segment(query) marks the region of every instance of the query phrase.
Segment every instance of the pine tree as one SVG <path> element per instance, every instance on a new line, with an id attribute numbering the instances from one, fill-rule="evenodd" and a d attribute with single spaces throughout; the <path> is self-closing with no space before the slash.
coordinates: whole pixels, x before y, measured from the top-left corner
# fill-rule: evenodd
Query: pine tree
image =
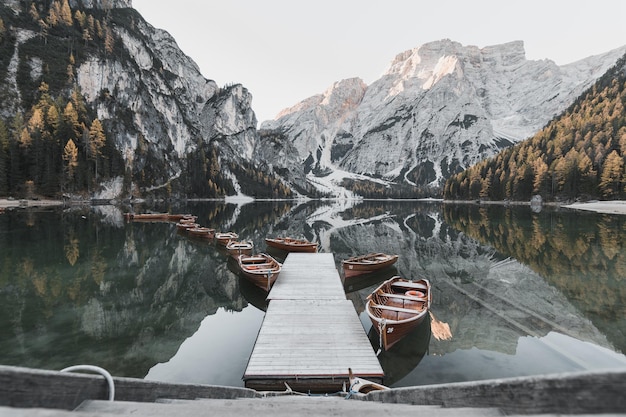
<path id="1" fill-rule="evenodd" d="M 619 197 L 624 185 L 623 183 L 624 173 L 624 160 L 615 150 L 608 155 L 602 168 L 602 172 L 599 186 L 603 196 L 610 199 Z"/>
<path id="2" fill-rule="evenodd" d="M 74 177 L 75 170 L 78 166 L 78 149 L 72 139 L 69 139 L 66 144 L 64 148 L 63 155 L 64 166 L 66 175 L 66 182 L 71 184 Z"/>
<path id="3" fill-rule="evenodd" d="M 63 0 L 59 10 L 60 13 L 59 16 L 60 23 L 66 26 L 71 27 L 73 26 L 73 21 L 71 9 L 69 5 L 68 0 Z"/>
<path id="4" fill-rule="evenodd" d="M 4 22 L 2 18 L 0 18 L 0 42 L 1 44 L 3 40 L 5 35 L 6 29 Z"/>
<path id="5" fill-rule="evenodd" d="M 90 157 L 94 160 L 95 164 L 95 179 L 97 182 L 98 176 L 98 159 L 102 157 L 101 149 L 105 146 L 106 139 L 103 128 L 101 122 L 96 118 L 92 123 L 89 132 L 89 146 L 88 148 Z"/>
<path id="6" fill-rule="evenodd" d="M 9 195 L 9 177 L 10 173 L 9 168 L 10 164 L 9 143 L 9 137 L 8 130 L 5 124 L 1 118 L 0 121 L 0 195 Z"/>

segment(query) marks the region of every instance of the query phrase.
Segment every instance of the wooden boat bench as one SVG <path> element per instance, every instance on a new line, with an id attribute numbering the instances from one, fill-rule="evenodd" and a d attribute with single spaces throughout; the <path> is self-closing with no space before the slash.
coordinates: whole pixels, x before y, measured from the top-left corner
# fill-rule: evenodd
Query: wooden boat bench
<path id="1" fill-rule="evenodd" d="M 421 314 L 423 311 L 423 309 L 420 310 L 408 309 L 398 307 L 394 307 L 383 305 L 377 304 L 373 304 L 372 307 L 384 310 L 414 314 Z"/>
<path id="2" fill-rule="evenodd" d="M 425 285 L 418 283 L 407 282 L 397 283 L 395 282 L 390 284 L 396 288 L 405 288 L 410 289 L 427 290 L 427 288 Z"/>
<path id="3" fill-rule="evenodd" d="M 272 269 L 270 268 L 274 265 L 270 263 L 246 264 L 244 262 L 243 266 L 247 269 L 252 269 L 256 270 L 261 269 Z"/>
<path id="4" fill-rule="evenodd" d="M 424 297 L 421 298 L 416 296 L 408 296 L 399 294 L 379 292 L 378 294 L 382 296 L 399 299 L 405 300 L 416 301 L 426 303 L 428 300 Z"/>

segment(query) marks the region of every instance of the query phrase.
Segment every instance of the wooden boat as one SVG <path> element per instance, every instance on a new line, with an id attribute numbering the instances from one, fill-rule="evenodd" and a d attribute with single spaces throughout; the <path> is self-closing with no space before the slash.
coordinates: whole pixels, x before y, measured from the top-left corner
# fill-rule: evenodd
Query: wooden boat
<path id="1" fill-rule="evenodd" d="M 413 281 L 396 276 L 384 282 L 367 297 L 366 311 L 375 329 L 378 333 L 380 347 L 385 350 L 389 349 L 400 340 L 414 329 L 427 317 L 431 302 L 430 282 L 426 278 Z"/>
<path id="2" fill-rule="evenodd" d="M 194 222 L 197 220 L 197 216 L 195 216 L 191 214 L 168 214 L 168 220 L 174 222 Z"/>
<path id="3" fill-rule="evenodd" d="M 257 286 L 267 291 L 270 289 L 281 271 L 282 265 L 271 256 L 265 253 L 259 253 L 261 254 L 249 255 L 238 255 L 237 260 L 242 273 L 244 277 Z"/>
<path id="4" fill-rule="evenodd" d="M 216 242 L 221 245 L 226 246 L 229 241 L 238 239 L 238 234 L 237 234 L 233 232 L 216 232 L 215 235 Z"/>
<path id="5" fill-rule="evenodd" d="M 200 228 L 200 225 L 198 223 L 190 222 L 191 223 L 184 222 L 180 222 L 176 224 L 177 229 L 181 231 L 187 231 L 188 229 L 199 228 Z"/>
<path id="6" fill-rule="evenodd" d="M 178 220 L 178 223 L 195 223 L 197 218 L 196 216 L 191 216 L 193 217 L 185 217 Z"/>
<path id="7" fill-rule="evenodd" d="M 169 221 L 169 213 L 145 213 L 141 214 L 131 213 L 125 213 L 126 220 L 139 221 L 165 221 L 165 222 Z"/>
<path id="8" fill-rule="evenodd" d="M 317 242 L 311 242 L 307 240 L 303 239 L 297 239 L 286 237 L 279 237 L 277 238 L 266 238 L 265 240 L 267 245 L 275 248 L 283 250 L 289 252 L 317 252 L 318 246 Z"/>
<path id="9" fill-rule="evenodd" d="M 194 228 L 189 228 L 188 227 L 187 232 L 190 236 L 205 239 L 213 239 L 213 238 L 215 234 L 215 229 L 206 227 L 192 227 Z"/>
<path id="10" fill-rule="evenodd" d="M 372 272 L 391 266 L 397 261 L 399 255 L 391 255 L 383 253 L 370 253 L 365 255 L 357 256 L 346 259 L 342 261 L 342 265 L 345 277 L 349 277 Z"/>
<path id="11" fill-rule="evenodd" d="M 143 221 L 178 222 L 184 220 L 194 222 L 198 217 L 190 214 L 181 214 L 159 213 L 144 213 L 140 214 L 132 213 L 125 213 L 124 216 L 127 221 Z"/>
<path id="12" fill-rule="evenodd" d="M 254 246 L 253 242 L 249 241 L 241 241 L 231 240 L 226 244 L 226 248 L 228 252 L 231 256 L 236 257 L 239 255 L 243 254 L 247 255 L 251 255 Z"/>

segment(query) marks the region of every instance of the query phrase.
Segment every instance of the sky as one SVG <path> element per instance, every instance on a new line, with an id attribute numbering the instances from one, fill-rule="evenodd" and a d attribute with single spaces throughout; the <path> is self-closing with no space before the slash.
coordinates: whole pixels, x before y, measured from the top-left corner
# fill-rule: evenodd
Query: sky
<path id="1" fill-rule="evenodd" d="M 203 76 L 221 85 L 240 83 L 253 95 L 252 106 L 259 122 L 275 118 L 280 111 L 314 95 L 322 93 L 335 82 L 357 76 L 369 85 L 381 76 L 396 55 L 432 41 L 450 39 L 465 45 L 484 47 L 520 40 L 524 42 L 526 58 L 532 60 L 551 59 L 561 66 L 626 45 L 626 0 L 531 0 L 511 2 L 500 0 L 314 0 L 132 0 L 133 7 L 153 26 L 167 31 L 173 36 L 181 50 L 197 63 Z"/>

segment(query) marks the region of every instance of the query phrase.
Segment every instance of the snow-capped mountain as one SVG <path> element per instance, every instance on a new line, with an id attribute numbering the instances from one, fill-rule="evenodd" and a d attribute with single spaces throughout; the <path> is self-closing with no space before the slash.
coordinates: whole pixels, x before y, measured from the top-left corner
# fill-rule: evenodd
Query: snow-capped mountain
<path id="1" fill-rule="evenodd" d="M 334 173 L 336 186 L 342 178 L 358 174 L 411 185 L 433 187 L 440 186 L 448 176 L 498 152 L 503 147 L 530 137 L 569 105 L 626 52 L 626 46 L 561 67 L 550 60 L 526 60 L 522 41 L 487 47 L 465 46 L 450 40 L 440 40 L 398 54 L 381 77 L 369 86 L 357 78 L 336 82 L 322 94 L 307 99 L 281 112 L 275 120 L 262 122 L 261 131 L 283 135 L 298 151 L 296 166 L 286 166 L 279 157 L 269 162 L 275 167 L 289 170 L 292 176 L 304 169 L 309 178 L 316 176 L 318 183 Z"/>
<path id="2" fill-rule="evenodd" d="M 83 97 L 91 120 L 98 118 L 114 151 L 110 171 L 125 196 L 220 197 L 237 194 L 277 197 L 332 195 L 351 198 L 360 192 L 343 180 L 347 179 L 384 189 L 392 182 L 426 189 L 439 187 L 450 174 L 492 155 L 506 146 L 531 136 L 571 103 L 626 52 L 625 47 L 560 67 L 550 60 L 527 61 L 521 41 L 479 49 L 448 40 L 429 43 L 397 55 L 383 75 L 369 86 L 357 77 L 336 82 L 323 93 L 307 99 L 283 111 L 276 120 L 263 122 L 259 131 L 250 92 L 240 84 L 221 86 L 203 76 L 195 62 L 183 53 L 168 33 L 150 26 L 132 6 L 132 0 L 69 0 L 74 15 L 78 12 L 91 16 L 108 31 L 111 43 L 107 46 L 106 39 L 83 39 L 76 18 L 69 27 L 43 32 L 34 14 L 48 15 L 52 3 L 37 3 L 34 12 L 23 2 L 8 0 L 0 4 L 6 35 L 0 45 L 5 52 L 0 60 L 0 116 L 16 138 L 19 114 L 31 118 L 37 90 L 43 82 L 49 83 L 51 97 L 66 101 L 75 90 Z M 74 36 L 74 50 L 68 51 L 67 34 Z"/>

